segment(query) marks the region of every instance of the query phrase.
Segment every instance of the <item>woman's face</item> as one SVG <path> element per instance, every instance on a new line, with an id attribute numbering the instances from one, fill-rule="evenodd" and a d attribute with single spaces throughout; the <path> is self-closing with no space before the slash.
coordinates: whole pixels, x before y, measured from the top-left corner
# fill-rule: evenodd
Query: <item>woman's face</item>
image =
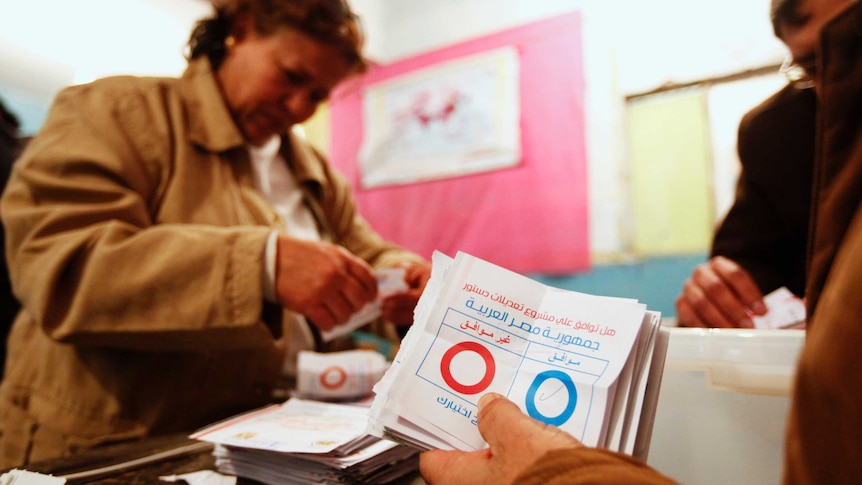
<path id="1" fill-rule="evenodd" d="M 275 135 L 286 133 L 293 124 L 300 123 L 309 118 L 315 111 L 320 102 L 324 101 L 336 85 L 350 74 L 350 65 L 342 58 L 334 47 L 320 42 L 295 29 L 283 28 L 271 35 L 262 38 L 251 29 L 240 36 L 236 36 L 217 72 L 217 77 L 233 117 L 247 141 L 254 145 L 260 145 Z"/>

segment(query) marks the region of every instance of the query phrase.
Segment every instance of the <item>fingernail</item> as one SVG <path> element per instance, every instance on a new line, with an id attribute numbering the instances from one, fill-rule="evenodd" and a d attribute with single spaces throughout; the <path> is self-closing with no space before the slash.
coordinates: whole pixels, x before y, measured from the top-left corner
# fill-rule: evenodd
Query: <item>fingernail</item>
<path id="1" fill-rule="evenodd" d="M 503 397 L 503 396 L 497 393 L 491 392 L 482 396 L 479 401 L 479 406 L 483 407 L 488 405 L 493 401 Z"/>
<path id="2" fill-rule="evenodd" d="M 760 301 L 755 301 L 751 306 L 751 310 L 756 314 L 761 315 L 766 313 L 767 309 L 765 305 Z"/>
<path id="3" fill-rule="evenodd" d="M 754 321 L 749 318 L 745 317 L 745 318 L 740 319 L 737 323 L 738 328 L 754 328 Z"/>

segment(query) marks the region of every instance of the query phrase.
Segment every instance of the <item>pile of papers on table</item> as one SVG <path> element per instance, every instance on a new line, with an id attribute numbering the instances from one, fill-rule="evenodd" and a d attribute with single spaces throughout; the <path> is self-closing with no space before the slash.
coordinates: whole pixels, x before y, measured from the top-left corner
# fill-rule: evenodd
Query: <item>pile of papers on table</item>
<path id="1" fill-rule="evenodd" d="M 292 398 L 284 403 L 265 407 L 209 426 L 194 433 L 191 438 L 214 443 L 217 469 L 222 473 L 252 479 L 265 484 L 304 483 L 387 483 L 418 469 L 418 453 L 416 449 L 368 435 L 365 431 L 368 409 L 367 405 L 337 404 Z"/>
<path id="2" fill-rule="evenodd" d="M 591 295 L 554 288 L 459 251 L 454 259 L 438 252 L 432 258 L 432 275 L 415 311 L 414 320 L 391 367 L 373 389 L 376 395 L 369 414 L 369 433 L 425 449 L 479 450 L 486 446 L 477 428 L 477 402 L 484 393 L 497 392 L 515 402 L 527 415 L 568 432 L 587 445 L 611 449 L 646 459 L 669 334 L 660 324 L 660 315 L 635 300 Z"/>

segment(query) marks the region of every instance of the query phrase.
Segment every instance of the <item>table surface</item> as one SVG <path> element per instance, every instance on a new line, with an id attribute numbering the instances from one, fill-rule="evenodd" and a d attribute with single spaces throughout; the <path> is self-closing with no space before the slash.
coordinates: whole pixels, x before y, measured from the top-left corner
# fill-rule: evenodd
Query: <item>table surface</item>
<path id="1" fill-rule="evenodd" d="M 188 434 L 173 435 L 149 438 L 144 440 L 101 447 L 67 458 L 55 459 L 32 463 L 22 468 L 29 471 L 58 476 L 65 476 L 69 485 L 85 483 L 102 485 L 127 484 L 149 484 L 158 483 L 161 476 L 176 475 L 204 470 L 216 470 L 215 461 L 210 444 L 188 438 Z M 392 483 L 394 485 L 420 485 L 425 483 L 416 471 Z M 118 466 L 113 469 L 105 469 L 118 464 L 125 464 L 134 460 L 146 461 L 155 456 L 161 459 L 132 466 Z M 74 479 L 74 474 L 93 470 L 105 470 L 98 474 Z M 237 485 L 254 485 L 259 482 L 238 477 Z M 178 456 L 165 456 L 178 449 L 187 450 Z"/>
<path id="2" fill-rule="evenodd" d="M 100 447 L 71 457 L 54 459 L 32 463 L 20 468 L 34 472 L 59 476 L 64 476 L 97 469 L 146 457 L 199 443 L 188 438 L 186 433 L 152 438 L 144 440 Z M 186 473 L 203 470 L 215 470 L 215 461 L 209 446 L 198 451 L 143 464 L 130 469 L 107 471 L 99 476 L 78 479 L 68 478 L 67 484 L 85 483 L 104 484 L 150 484 L 159 482 L 158 477 L 166 475 Z"/>

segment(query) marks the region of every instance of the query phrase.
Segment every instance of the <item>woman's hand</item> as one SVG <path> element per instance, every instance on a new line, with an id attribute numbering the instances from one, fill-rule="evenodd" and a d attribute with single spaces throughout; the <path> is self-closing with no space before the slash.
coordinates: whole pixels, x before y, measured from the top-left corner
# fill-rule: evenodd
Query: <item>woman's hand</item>
<path id="1" fill-rule="evenodd" d="M 369 265 L 339 245 L 321 242 L 312 242 L 279 235 L 277 245 L 275 280 L 276 297 L 281 305 L 306 316 L 315 326 L 325 331 L 347 321 L 351 315 L 373 300 L 377 293 L 377 283 Z"/>
<path id="2" fill-rule="evenodd" d="M 406 292 L 391 296 L 383 301 L 382 310 L 383 319 L 394 323 L 398 326 L 410 326 L 413 322 L 413 312 L 430 277 L 431 271 L 431 264 L 424 261 L 422 262 L 412 262 L 399 265 L 401 267 L 405 268 L 405 281 L 408 287 Z"/>

